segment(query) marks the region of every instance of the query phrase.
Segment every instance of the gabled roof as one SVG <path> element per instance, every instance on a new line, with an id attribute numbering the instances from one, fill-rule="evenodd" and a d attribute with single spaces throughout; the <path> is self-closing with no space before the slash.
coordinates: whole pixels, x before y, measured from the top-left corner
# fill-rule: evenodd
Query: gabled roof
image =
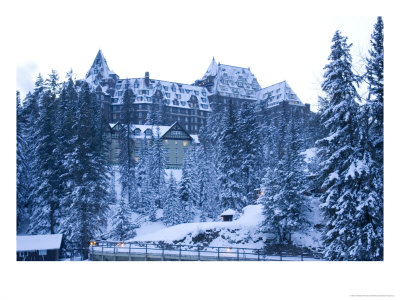
<path id="1" fill-rule="evenodd" d="M 148 85 L 147 87 L 145 78 L 133 78 L 129 79 L 121 79 L 117 82 L 114 95 L 112 95 L 115 100 L 114 104 L 122 104 L 123 98 L 123 92 L 127 83 L 136 96 L 135 103 L 151 103 L 152 101 L 151 97 L 156 95 L 156 93 L 161 93 L 165 101 L 167 106 L 182 108 L 190 108 L 189 103 L 191 98 L 196 97 L 198 102 L 198 110 L 210 111 L 211 109 L 208 98 L 210 94 L 206 88 L 193 85 L 186 84 L 153 79 L 150 79 L 149 87 Z M 146 94 L 142 93 L 146 90 Z"/>
<path id="2" fill-rule="evenodd" d="M 110 77 L 111 74 L 115 74 L 114 72 L 110 70 L 107 63 L 101 50 L 99 50 L 95 58 L 91 67 L 87 73 L 86 76 L 86 81 L 90 83 L 94 86 L 96 87 L 102 79 Z"/>
<path id="3" fill-rule="evenodd" d="M 136 128 L 140 130 L 140 134 L 138 135 L 131 135 L 135 138 L 145 138 L 145 132 L 146 130 L 150 130 L 153 132 L 153 136 L 157 134 L 157 128 L 159 128 L 160 139 L 161 138 L 163 138 L 173 127 L 178 126 L 179 126 L 180 130 L 184 131 L 189 137 L 197 143 L 199 142 L 198 137 L 197 135 L 191 135 L 177 122 L 176 122 L 169 126 L 157 125 L 146 125 L 132 124 L 131 127 L 132 132 L 134 132 Z M 119 122 L 115 123 L 109 123 L 109 127 L 112 129 L 117 126 L 125 126 Z"/>
<path id="4" fill-rule="evenodd" d="M 259 100 L 264 101 L 268 101 L 268 106 L 273 106 L 278 104 L 283 101 L 287 101 L 291 104 L 295 105 L 304 106 L 304 105 L 298 97 L 287 83 L 285 80 L 276 84 L 267 87 L 262 89 L 258 92 L 258 96 Z"/>
<path id="5" fill-rule="evenodd" d="M 17 251 L 25 251 L 46 250 L 59 249 L 61 245 L 62 238 L 62 234 L 49 234 L 47 235 L 31 235 L 21 236 L 17 235 Z"/>
<path id="6" fill-rule="evenodd" d="M 202 79 L 203 80 L 210 76 L 213 78 L 214 86 L 213 84 L 212 93 L 218 93 L 222 95 L 227 96 L 236 97 L 244 99 L 257 100 L 257 93 L 261 88 L 256 78 L 249 68 L 245 68 L 234 66 L 224 64 L 216 63 L 214 57 L 212 61 Z"/>
<path id="7" fill-rule="evenodd" d="M 228 209 L 222 213 L 221 212 L 221 216 L 233 215 L 237 212 L 232 209 Z"/>

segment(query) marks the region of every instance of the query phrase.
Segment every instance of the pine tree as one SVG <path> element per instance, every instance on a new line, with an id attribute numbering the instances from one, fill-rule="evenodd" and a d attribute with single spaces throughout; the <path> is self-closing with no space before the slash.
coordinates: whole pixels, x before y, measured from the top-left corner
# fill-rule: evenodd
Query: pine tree
<path id="1" fill-rule="evenodd" d="M 17 194 L 17 232 L 19 233 L 22 231 L 22 227 L 27 218 L 26 212 L 28 196 L 27 179 L 28 175 L 27 163 L 25 155 L 26 147 L 25 139 L 23 131 L 24 127 L 26 124 L 22 110 L 21 103 L 20 94 L 18 90 L 16 93 L 16 140 L 17 144 L 16 146 L 17 154 L 16 158 L 17 166 L 16 174 Z"/>
<path id="2" fill-rule="evenodd" d="M 195 180 L 193 181 L 194 176 L 192 167 L 193 167 L 192 159 L 193 155 L 187 155 L 184 160 L 182 171 L 182 177 L 179 186 L 179 197 L 182 207 L 182 222 L 187 223 L 192 222 L 195 215 L 195 210 L 198 197 L 198 191 Z"/>
<path id="3" fill-rule="evenodd" d="M 276 234 L 278 244 L 290 244 L 293 232 L 306 228 L 308 224 L 305 214 L 309 207 L 307 200 L 303 194 L 304 185 L 303 160 L 301 153 L 301 130 L 300 123 L 296 117 L 292 108 L 290 112 L 282 112 L 279 117 L 277 132 L 279 133 L 279 140 L 284 142 L 282 144 L 278 143 L 278 151 L 277 163 L 268 167 L 267 172 L 263 180 L 262 188 L 263 194 L 259 200 L 263 205 L 263 213 L 264 217 L 263 228 L 263 232 L 272 232 Z"/>
<path id="4" fill-rule="evenodd" d="M 162 208 L 164 201 L 166 186 L 165 177 L 166 179 L 165 166 L 166 165 L 163 146 L 163 141 L 161 138 L 160 130 L 159 126 L 155 126 L 155 133 L 153 133 L 152 141 L 149 153 L 148 165 L 150 184 L 155 197 L 155 204 L 157 208 Z"/>
<path id="5" fill-rule="evenodd" d="M 65 216 L 62 228 L 67 240 L 67 244 L 73 246 L 81 248 L 87 247 L 89 241 L 101 233 L 106 224 L 106 218 L 109 207 L 107 201 L 108 198 L 107 185 L 110 179 L 106 176 L 109 174 L 107 152 L 106 146 L 107 142 L 104 138 L 105 124 L 100 107 L 100 103 L 97 102 L 94 95 L 90 92 L 88 84 L 84 83 L 81 87 L 78 98 L 79 107 L 77 117 L 76 129 L 74 141 L 74 150 L 69 160 L 70 167 L 73 171 L 73 179 L 71 183 L 71 202 L 67 208 L 68 214 Z"/>
<path id="6" fill-rule="evenodd" d="M 182 208 L 180 200 L 176 181 L 172 173 L 171 173 L 170 177 L 168 181 L 168 186 L 166 198 L 163 211 L 163 220 L 164 224 L 168 226 L 172 226 L 180 223 L 182 219 Z"/>
<path id="7" fill-rule="evenodd" d="M 240 182 L 241 176 L 240 171 L 241 167 L 240 154 L 240 147 L 238 143 L 239 137 L 237 129 L 237 117 L 231 100 L 228 106 L 228 110 L 223 119 L 223 129 L 220 137 L 219 150 L 218 148 L 219 154 L 217 159 L 218 163 L 218 169 L 219 175 L 218 179 L 220 183 L 220 189 L 221 209 L 225 209 L 229 208 L 239 210 L 244 206 L 243 200 L 242 189 Z"/>
<path id="8" fill-rule="evenodd" d="M 260 127 L 258 123 L 258 119 L 256 113 L 256 109 L 254 104 L 244 101 L 239 114 L 239 121 L 237 126 L 238 136 L 238 141 L 240 149 L 239 155 L 240 165 L 241 180 L 240 184 L 242 188 L 242 194 L 247 199 L 243 205 L 247 205 L 250 204 L 254 196 L 254 190 L 260 186 L 260 178 L 262 177 L 263 155 L 260 133 Z"/>
<path id="9" fill-rule="evenodd" d="M 134 143 L 132 128 L 133 124 L 133 104 L 135 96 L 132 90 L 127 84 L 123 97 L 122 116 L 122 127 L 119 133 L 119 142 L 121 150 L 119 157 L 119 165 L 121 189 L 121 197 L 124 198 L 133 210 L 137 210 L 138 206 L 138 200 L 137 185 L 135 175 L 135 161 L 133 157 Z"/>
<path id="10" fill-rule="evenodd" d="M 125 241 L 129 239 L 134 238 L 136 235 L 135 229 L 138 227 L 137 225 L 132 223 L 131 219 L 132 217 L 130 208 L 126 201 L 122 197 L 119 202 L 118 209 L 116 213 L 112 218 L 112 229 L 110 233 L 110 238 L 120 241 Z"/>
<path id="11" fill-rule="evenodd" d="M 35 133 L 35 139 L 37 143 L 34 156 L 34 180 L 32 184 L 34 186 L 32 207 L 33 207 L 31 222 L 29 230 L 30 233 L 56 233 L 58 224 L 57 213 L 59 206 L 59 199 L 57 199 L 55 194 L 58 178 L 56 177 L 57 163 L 55 153 L 57 142 L 55 126 L 56 122 L 56 111 L 57 107 L 56 96 L 51 90 L 46 90 L 41 97 L 40 115 L 37 124 L 37 129 Z"/>
<path id="12" fill-rule="evenodd" d="M 347 260 L 358 259 L 351 247 L 358 243 L 360 219 L 356 219 L 359 202 L 358 190 L 365 184 L 359 176 L 357 169 L 361 166 L 357 157 L 357 152 L 359 128 L 357 123 L 358 107 L 356 101 L 358 94 L 355 86 L 358 80 L 352 71 L 352 59 L 350 53 L 351 44 L 347 45 L 347 40 L 338 30 L 333 37 L 329 62 L 324 68 L 326 70 L 324 76 L 325 80 L 322 84 L 322 88 L 326 95 L 326 105 L 322 114 L 321 119 L 328 133 L 327 137 L 317 141 L 318 153 L 320 161 L 319 181 L 323 190 L 321 197 L 322 208 L 326 223 L 323 236 L 323 240 L 325 247 L 324 252 L 326 257 L 333 260 Z"/>
<path id="13" fill-rule="evenodd" d="M 366 76 L 369 87 L 369 94 L 366 103 L 360 108 L 358 120 L 359 128 L 359 140 L 355 155 L 356 160 L 352 165 L 355 171 L 352 175 L 360 184 L 352 189 L 358 200 L 354 219 L 357 220 L 357 239 L 349 249 L 352 259 L 363 260 L 383 260 L 383 25 L 382 18 L 378 17 L 371 40 L 372 49 L 370 51 L 370 56 L 367 60 L 367 72 Z"/>

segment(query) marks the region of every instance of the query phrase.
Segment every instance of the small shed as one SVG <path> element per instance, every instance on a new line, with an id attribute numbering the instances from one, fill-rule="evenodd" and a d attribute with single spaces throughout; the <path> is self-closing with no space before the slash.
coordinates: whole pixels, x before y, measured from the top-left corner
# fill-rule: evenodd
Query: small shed
<path id="1" fill-rule="evenodd" d="M 233 216 L 234 216 L 236 212 L 232 209 L 229 209 L 225 211 L 221 214 L 222 219 L 225 223 L 227 221 L 231 221 L 233 220 Z"/>
<path id="2" fill-rule="evenodd" d="M 50 234 L 46 235 L 17 235 L 17 261 L 55 261 L 59 259 L 61 245 L 62 239 L 62 234 Z"/>

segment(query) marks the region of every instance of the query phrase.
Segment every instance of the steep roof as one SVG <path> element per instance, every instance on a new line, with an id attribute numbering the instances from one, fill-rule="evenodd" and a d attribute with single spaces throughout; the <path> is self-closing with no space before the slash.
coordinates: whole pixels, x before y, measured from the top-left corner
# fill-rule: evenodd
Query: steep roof
<path id="1" fill-rule="evenodd" d="M 208 99 L 209 93 L 206 88 L 193 85 L 186 84 L 153 79 L 149 79 L 149 85 L 146 84 L 146 78 L 132 78 L 130 79 L 122 79 L 117 82 L 114 95 L 114 104 L 122 104 L 124 91 L 127 85 L 132 89 L 136 96 L 135 103 L 148 103 L 152 102 L 151 96 L 163 97 L 168 107 L 191 108 L 191 102 L 197 103 L 199 110 L 210 111 L 211 109 Z"/>
<path id="2" fill-rule="evenodd" d="M 62 234 L 49 234 L 47 235 L 31 235 L 21 236 L 17 235 L 17 251 L 27 251 L 44 250 L 59 249 L 61 245 L 62 238 Z"/>
<path id="3" fill-rule="evenodd" d="M 95 58 L 91 67 L 87 73 L 86 76 L 86 81 L 90 83 L 94 86 L 96 87 L 102 79 L 110 77 L 111 74 L 115 74 L 114 72 L 110 70 L 107 63 L 101 50 L 99 50 Z"/>
<path id="4" fill-rule="evenodd" d="M 218 93 L 224 96 L 228 96 L 246 99 L 257 100 L 257 93 L 261 88 L 256 78 L 249 68 L 245 68 L 234 66 L 224 64 L 216 63 L 214 57 L 212 61 L 202 79 L 203 80 L 210 76 L 213 77 L 214 84 L 212 89 L 212 93 Z"/>
<path id="5" fill-rule="evenodd" d="M 233 215 L 237 212 L 232 209 L 228 209 L 222 213 L 221 212 L 221 216 Z"/>
<path id="6" fill-rule="evenodd" d="M 262 89 L 258 93 L 258 99 L 262 101 L 268 101 L 268 106 L 274 106 L 278 104 L 283 101 L 287 101 L 291 104 L 295 105 L 304 106 L 302 102 L 287 83 L 286 81 L 282 81 L 282 82 L 272 85 Z"/>

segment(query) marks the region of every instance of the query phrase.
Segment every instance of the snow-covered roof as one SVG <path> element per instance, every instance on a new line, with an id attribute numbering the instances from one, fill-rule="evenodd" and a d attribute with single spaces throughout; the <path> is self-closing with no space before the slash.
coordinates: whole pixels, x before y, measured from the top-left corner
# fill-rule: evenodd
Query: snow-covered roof
<path id="1" fill-rule="evenodd" d="M 302 106 L 305 106 L 287 83 L 286 81 L 282 81 L 282 82 L 266 87 L 258 91 L 258 99 L 262 101 L 268 101 L 268 106 L 273 106 L 278 104 L 283 101 L 287 101 L 291 104 Z"/>
<path id="2" fill-rule="evenodd" d="M 133 124 L 131 125 L 131 129 L 133 133 L 134 138 L 143 139 L 145 138 L 147 129 L 148 130 L 150 130 L 148 137 L 151 133 L 155 136 L 158 134 L 157 130 L 159 129 L 159 136 L 162 137 L 178 122 L 175 122 L 175 123 L 169 126 L 157 125 L 145 125 Z M 197 135 L 190 135 L 190 136 L 194 141 L 195 143 L 199 143 L 199 140 Z M 119 123 L 109 123 L 109 127 L 113 128 L 118 124 L 123 125 Z M 184 130 L 181 126 L 182 130 Z M 137 130 L 135 129 L 139 129 L 139 131 Z"/>
<path id="3" fill-rule="evenodd" d="M 152 97 L 155 96 L 164 100 L 166 105 L 171 107 L 188 108 L 193 108 L 197 105 L 200 110 L 209 111 L 211 110 L 208 98 L 210 94 L 206 88 L 192 85 L 153 79 L 149 79 L 149 85 L 146 84 L 146 78 L 133 78 L 129 79 L 124 79 L 118 80 L 113 97 L 113 104 L 118 105 L 122 104 L 124 91 L 127 87 L 131 88 L 136 96 L 135 103 L 152 103 Z"/>
<path id="4" fill-rule="evenodd" d="M 105 78 L 109 78 L 111 74 L 115 74 L 114 72 L 110 70 L 101 50 L 99 50 L 93 63 L 86 75 L 86 81 L 90 84 L 96 88 L 101 81 L 101 80 Z"/>
<path id="5" fill-rule="evenodd" d="M 221 212 L 221 216 L 232 215 L 233 215 L 237 212 L 236 211 L 232 209 L 228 209 L 222 213 Z"/>
<path id="6" fill-rule="evenodd" d="M 24 236 L 20 235 L 17 235 L 17 251 L 25 251 L 44 250 L 59 249 L 61 245 L 62 238 L 62 234 L 50 234 L 46 235 L 28 235 Z"/>
<path id="7" fill-rule="evenodd" d="M 202 79 L 203 80 L 210 76 L 214 77 L 214 84 L 212 90 L 213 94 L 217 92 L 222 95 L 227 96 L 245 99 L 257 100 L 257 93 L 261 88 L 256 78 L 249 68 L 245 68 L 217 63 L 216 63 L 214 57 L 212 61 Z"/>

